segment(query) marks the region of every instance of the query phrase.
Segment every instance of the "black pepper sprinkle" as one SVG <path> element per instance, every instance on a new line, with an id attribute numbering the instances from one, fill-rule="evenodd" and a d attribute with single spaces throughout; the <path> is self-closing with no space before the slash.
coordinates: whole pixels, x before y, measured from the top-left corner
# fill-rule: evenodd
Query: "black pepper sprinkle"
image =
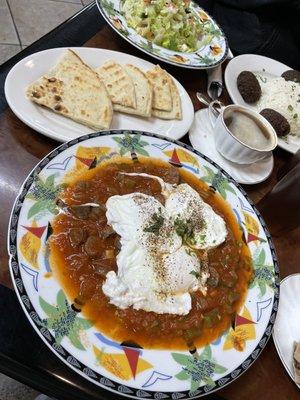
<path id="1" fill-rule="evenodd" d="M 40 92 L 34 91 L 33 90 L 32 95 L 34 98 L 40 98 L 41 96 Z"/>

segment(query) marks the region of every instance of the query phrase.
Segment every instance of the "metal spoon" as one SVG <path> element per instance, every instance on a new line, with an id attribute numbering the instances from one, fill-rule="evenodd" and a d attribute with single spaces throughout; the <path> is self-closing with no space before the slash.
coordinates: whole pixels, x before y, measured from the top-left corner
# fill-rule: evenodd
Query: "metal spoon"
<path id="1" fill-rule="evenodd" d="M 214 117 L 218 117 L 222 108 L 224 107 L 224 105 L 221 101 L 215 100 L 213 102 L 205 95 L 199 92 L 196 93 L 197 98 L 200 102 L 208 107 L 209 107 L 211 103 L 214 103 L 212 107 L 211 106 L 214 115 L 216 116 Z"/>
<path id="2" fill-rule="evenodd" d="M 208 96 L 205 95 L 199 92 L 197 92 L 196 95 L 198 100 L 203 104 L 207 106 L 209 106 L 209 105 L 211 101 Z"/>

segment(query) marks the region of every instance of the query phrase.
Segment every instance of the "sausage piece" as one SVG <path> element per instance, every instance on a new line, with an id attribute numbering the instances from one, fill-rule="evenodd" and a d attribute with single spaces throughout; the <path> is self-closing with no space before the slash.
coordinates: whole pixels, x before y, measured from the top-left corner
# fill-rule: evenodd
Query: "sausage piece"
<path id="1" fill-rule="evenodd" d="M 86 232 L 84 229 L 78 228 L 71 228 L 69 232 L 69 238 L 70 242 L 73 247 L 76 247 L 84 242 L 86 238 Z"/>
<path id="2" fill-rule="evenodd" d="M 102 246 L 102 241 L 100 237 L 91 235 L 93 236 L 91 236 L 88 237 L 84 245 L 84 249 L 86 253 L 90 256 L 96 256 L 102 253 L 102 249 L 101 244 Z"/>
<path id="3" fill-rule="evenodd" d="M 180 174 L 177 168 L 172 166 L 166 171 L 165 177 L 164 175 L 164 180 L 168 183 L 172 184 L 176 184 L 176 185 L 180 183 Z"/>

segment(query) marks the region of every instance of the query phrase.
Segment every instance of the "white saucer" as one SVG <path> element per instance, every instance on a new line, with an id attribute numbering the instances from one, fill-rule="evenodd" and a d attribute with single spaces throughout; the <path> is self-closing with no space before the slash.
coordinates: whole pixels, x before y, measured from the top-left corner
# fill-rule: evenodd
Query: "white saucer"
<path id="1" fill-rule="evenodd" d="M 262 160 L 252 164 L 242 165 L 234 163 L 225 159 L 216 149 L 214 140 L 212 127 L 208 115 L 208 109 L 203 109 L 196 112 L 193 123 L 189 131 L 189 138 L 191 143 L 194 148 L 215 162 L 239 183 L 244 184 L 257 184 L 267 179 L 270 175 L 273 169 L 274 162 L 272 152 L 270 156 Z"/>
<path id="2" fill-rule="evenodd" d="M 278 311 L 273 332 L 273 340 L 279 356 L 286 370 L 294 382 L 294 376 L 292 360 L 293 350 L 293 341 L 300 341 L 300 314 L 299 310 L 300 300 L 300 272 L 289 276 L 282 280 L 280 286 L 280 298 Z M 300 388 L 300 384 L 296 386 Z"/>

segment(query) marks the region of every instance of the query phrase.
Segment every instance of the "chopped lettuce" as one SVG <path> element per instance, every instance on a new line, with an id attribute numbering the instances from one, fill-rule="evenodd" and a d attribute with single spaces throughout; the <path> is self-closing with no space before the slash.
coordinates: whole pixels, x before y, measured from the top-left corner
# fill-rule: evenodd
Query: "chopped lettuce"
<path id="1" fill-rule="evenodd" d="M 127 21 L 128 26 L 136 30 L 138 34 L 158 45 L 179 52 L 192 52 L 197 50 L 201 44 L 201 37 L 204 32 L 203 26 L 200 20 L 191 10 L 189 6 L 190 0 L 123 0 L 122 10 Z"/>

